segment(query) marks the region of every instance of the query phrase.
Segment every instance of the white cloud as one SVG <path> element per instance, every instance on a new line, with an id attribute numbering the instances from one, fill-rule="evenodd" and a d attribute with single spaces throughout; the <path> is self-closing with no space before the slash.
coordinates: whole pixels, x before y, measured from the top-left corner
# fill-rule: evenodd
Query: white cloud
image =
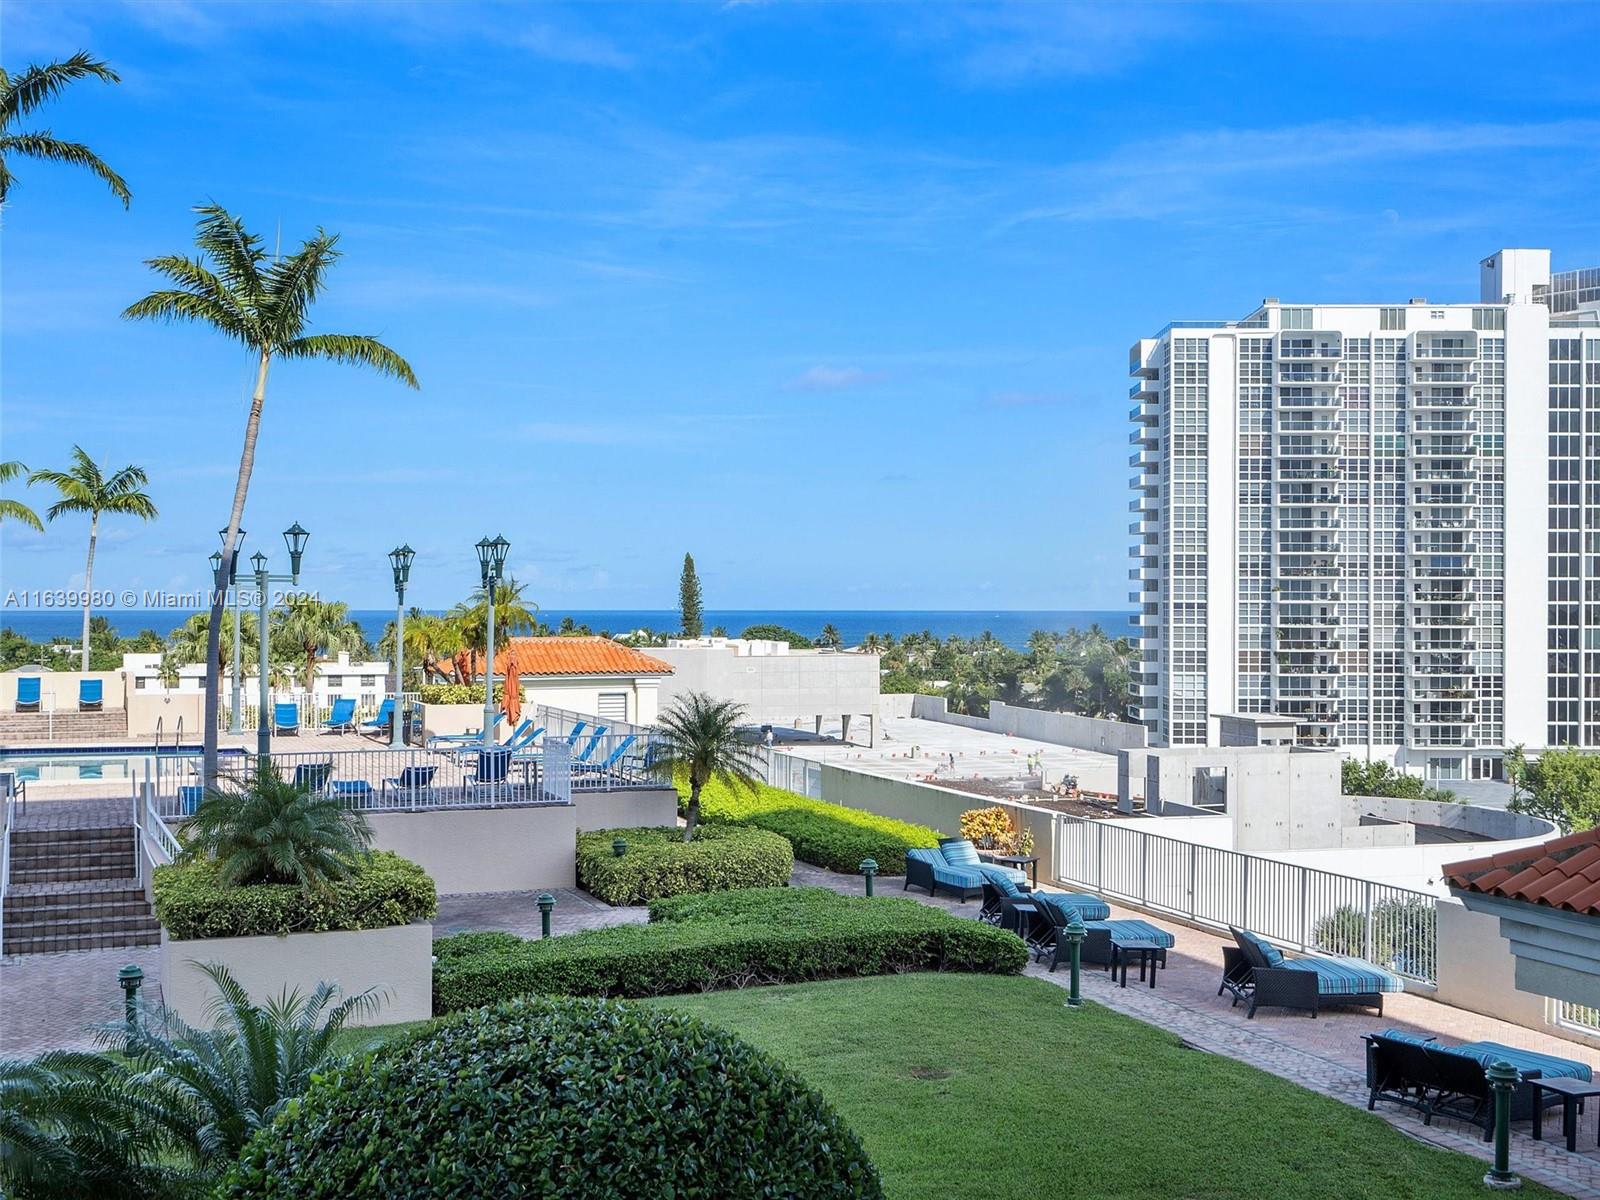
<path id="1" fill-rule="evenodd" d="M 885 375 L 854 366 L 839 367 L 828 365 L 815 365 L 785 383 L 783 389 L 791 391 L 839 391 L 871 385 L 881 381 Z"/>
<path id="2" fill-rule="evenodd" d="M 541 24 L 530 27 L 512 39 L 512 43 L 550 60 L 573 64 L 624 70 L 633 67 L 635 59 L 603 37 L 570 30 L 563 30 L 547 24 Z"/>

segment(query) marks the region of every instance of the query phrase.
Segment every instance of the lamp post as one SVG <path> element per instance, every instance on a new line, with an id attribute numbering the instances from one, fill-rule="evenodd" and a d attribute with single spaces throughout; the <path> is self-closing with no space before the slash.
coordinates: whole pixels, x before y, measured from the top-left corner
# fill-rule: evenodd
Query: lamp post
<path id="1" fill-rule="evenodd" d="M 396 638 L 395 645 L 395 678 L 394 701 L 391 714 L 392 733 L 391 746 L 396 749 L 404 748 L 403 727 L 404 723 L 403 678 L 404 604 L 406 587 L 415 553 L 406 543 L 390 552 L 389 557 L 392 567 L 393 579 L 397 600 Z"/>
<path id="2" fill-rule="evenodd" d="M 258 551 L 251 559 L 258 593 L 259 677 L 258 754 L 264 765 L 269 759 L 271 727 L 268 656 L 268 623 L 270 603 L 269 586 L 276 582 L 297 586 L 304 549 L 309 533 L 296 522 L 283 535 L 290 557 L 291 574 L 275 575 L 269 573 L 267 555 Z"/>
<path id="3" fill-rule="evenodd" d="M 498 535 L 495 539 L 482 538 L 476 545 L 480 566 L 482 584 L 486 595 L 487 611 L 485 679 L 485 699 L 481 740 L 486 750 L 493 746 L 496 717 L 493 695 L 494 625 L 495 592 L 501 578 L 509 544 L 503 537 Z"/>
<path id="4" fill-rule="evenodd" d="M 237 587 L 237 570 L 246 530 L 239 529 L 229 567 L 229 585 L 232 590 L 233 624 L 231 703 L 229 732 L 236 735 L 242 733 L 242 684 L 241 645 L 242 599 Z M 213 554 L 214 576 L 220 563 L 221 552 Z M 227 542 L 227 529 L 219 530 L 219 535 L 225 547 Z"/>

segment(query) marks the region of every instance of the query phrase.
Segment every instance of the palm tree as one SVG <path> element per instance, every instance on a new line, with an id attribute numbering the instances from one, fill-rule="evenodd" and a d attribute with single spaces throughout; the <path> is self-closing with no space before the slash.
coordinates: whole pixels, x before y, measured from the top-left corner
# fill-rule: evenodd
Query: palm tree
<path id="1" fill-rule="evenodd" d="M 285 608 L 278 612 L 269 636 L 281 644 L 284 652 L 297 651 L 303 664 L 301 682 L 307 694 L 314 690 L 317 663 L 320 656 L 336 654 L 340 650 L 362 652 L 366 646 L 365 636 L 359 624 L 349 616 L 347 603 L 322 601 L 310 595 L 288 596 Z"/>
<path id="2" fill-rule="evenodd" d="M 369 367 L 415 388 L 418 383 L 408 362 L 372 335 L 307 334 L 310 308 L 325 287 L 325 275 L 338 258 L 337 237 L 320 230 L 289 257 L 268 256 L 261 238 L 248 232 L 240 220 L 218 205 L 199 205 L 196 243 L 202 255 L 196 260 L 173 254 L 148 260 L 146 264 L 177 286 L 156 291 L 125 309 L 125 318 L 199 322 L 241 345 L 255 358 L 256 376 L 221 560 L 224 565 L 232 560 L 250 482 L 270 365 L 274 359 L 321 359 Z M 218 671 L 214 666 L 225 593 L 223 569 L 219 569 L 213 591 L 206 683 L 203 777 L 208 786 L 217 780 Z"/>
<path id="3" fill-rule="evenodd" d="M 669 780 L 683 774 L 689 785 L 684 842 L 691 841 L 699 818 L 701 794 L 707 783 L 716 780 L 735 788 L 754 792 L 761 781 L 755 743 L 740 730 L 746 711 L 744 706 L 699 692 L 688 692 L 678 698 L 658 717 L 656 739 L 652 745 L 652 768 Z"/>
<path id="4" fill-rule="evenodd" d="M 204 662 L 210 640 L 210 616 L 208 612 L 196 612 L 168 636 L 168 651 L 179 665 Z M 242 611 L 240 624 L 241 660 L 245 666 L 250 666 L 256 657 L 254 650 L 258 645 L 257 618 L 254 612 Z M 226 671 L 231 660 L 233 648 L 233 623 L 231 617 L 225 615 L 217 643 L 219 673 Z"/>
<path id="5" fill-rule="evenodd" d="M 824 625 L 815 643 L 820 647 L 837 648 L 842 645 L 842 638 L 835 625 L 830 622 Z"/>
<path id="6" fill-rule="evenodd" d="M 339 798 L 287 782 L 271 771 L 258 772 L 247 785 L 227 784 L 206 791 L 186 828 L 184 858 L 188 861 L 215 859 L 218 881 L 224 888 L 255 883 L 294 883 L 311 892 L 354 874 L 373 834 L 362 813 L 344 806 Z"/>
<path id="7" fill-rule="evenodd" d="M 107 83 L 120 83 L 120 77 L 103 62 L 93 59 L 85 52 L 79 52 L 68 59 L 43 65 L 32 65 L 15 78 L 0 68 L 0 205 L 6 201 L 14 179 L 9 167 L 9 159 L 14 156 L 61 162 L 83 167 L 102 179 L 127 208 L 130 194 L 124 180 L 86 146 L 57 139 L 48 131 L 20 132 L 13 128 L 17 120 L 55 97 L 71 82 L 91 76 Z"/>
<path id="8" fill-rule="evenodd" d="M 145 470 L 131 464 L 107 476 L 80 446 L 74 445 L 71 467 L 64 471 L 41 469 L 30 473 L 29 484 L 42 483 L 54 486 L 62 497 L 46 511 L 50 522 L 68 514 L 87 514 L 90 518 L 88 549 L 84 579 L 82 657 L 82 671 L 90 670 L 90 628 L 93 572 L 99 521 L 104 514 L 135 516 L 148 521 L 158 516 L 155 505 L 142 489 L 149 482 Z"/>
<path id="9" fill-rule="evenodd" d="M 538 605 L 524 599 L 525 586 L 511 577 L 499 582 L 495 589 L 495 632 L 497 644 L 504 645 L 503 639 L 528 632 L 537 625 Z M 462 640 L 462 648 L 471 650 L 481 655 L 487 651 L 487 592 L 481 587 L 475 591 L 468 600 L 458 605 L 451 614 Z"/>
<path id="10" fill-rule="evenodd" d="M 38 516 L 31 508 L 19 501 L 0 498 L 0 521 L 19 521 L 39 532 L 43 532 L 43 525 Z M 18 460 L 0 462 L 0 484 L 6 483 L 26 474 L 26 466 Z"/>

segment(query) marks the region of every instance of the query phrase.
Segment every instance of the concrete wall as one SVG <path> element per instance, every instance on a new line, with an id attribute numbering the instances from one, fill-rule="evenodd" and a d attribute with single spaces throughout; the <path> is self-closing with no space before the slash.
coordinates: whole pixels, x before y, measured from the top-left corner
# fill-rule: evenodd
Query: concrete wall
<path id="1" fill-rule="evenodd" d="M 102 681 L 103 710 L 121 709 L 125 705 L 123 675 L 118 671 L 67 672 L 19 669 L 0 673 L 0 713 L 11 713 L 15 711 L 18 679 L 28 677 L 40 678 L 41 711 L 78 712 L 79 681 L 86 679 L 98 679 Z"/>
<path id="2" fill-rule="evenodd" d="M 1119 721 L 1085 717 L 1078 714 L 1012 706 L 999 701 L 991 702 L 988 716 L 982 718 L 950 713 L 943 697 L 918 695 L 912 698 L 912 716 L 1037 741 L 1110 754 L 1119 750 L 1144 747 L 1148 733 L 1144 726 Z"/>
<path id="3" fill-rule="evenodd" d="M 1352 796 L 1346 795 L 1347 822 L 1354 824 L 1363 815 L 1373 815 L 1392 820 L 1426 824 L 1473 833 L 1494 841 L 1550 837 L 1558 831 L 1554 824 L 1536 817 L 1483 806 L 1445 801 L 1430 801 L 1382 797 Z"/>
<path id="4" fill-rule="evenodd" d="M 127 732 L 130 739 L 141 741 L 154 735 L 159 721 L 164 741 L 173 739 L 181 717 L 185 743 L 200 743 L 204 723 L 204 693 L 173 694 L 133 692 L 127 698 Z"/>
<path id="5" fill-rule="evenodd" d="M 912 693 L 896 693 L 892 694 L 881 694 L 879 698 L 879 712 L 881 717 L 909 718 L 914 715 L 914 704 L 918 697 Z"/>
<path id="6" fill-rule="evenodd" d="M 671 788 L 654 788 L 611 792 L 575 793 L 576 831 L 583 832 L 598 829 L 630 827 L 654 827 L 673 826 L 677 823 L 678 807 L 677 791 Z"/>
<path id="7" fill-rule="evenodd" d="M 1441 899 L 1437 904 L 1437 1000 L 1445 1004 L 1559 1035 L 1564 1031 L 1548 1022 L 1549 1002 L 1543 997 L 1515 989 L 1515 961 L 1508 941 L 1501 936 L 1497 917 L 1468 911 L 1460 902 Z"/>
<path id="8" fill-rule="evenodd" d="M 673 646 L 649 648 L 649 654 L 673 665 L 676 673 L 661 680 L 661 701 L 664 706 L 689 691 L 701 691 L 746 706 L 748 721 L 799 726 L 819 716 L 872 715 L 879 713 L 880 660 L 878 655 L 821 651 L 794 651 L 773 655 L 744 655 L 732 646 Z"/>
<path id="9" fill-rule="evenodd" d="M 219 963 L 227 968 L 255 1001 L 277 996 L 287 988 L 307 994 L 321 981 L 337 983 L 347 997 L 373 987 L 387 994 L 377 1014 L 355 1024 L 377 1025 L 428 1019 L 431 1013 L 432 927 L 428 922 L 373 930 L 290 934 L 282 937 L 272 936 L 175 941 L 162 934 L 161 949 L 162 998 L 166 1007 L 192 1026 L 209 1027 L 208 1008 L 215 993 L 210 979 L 192 964 Z"/>

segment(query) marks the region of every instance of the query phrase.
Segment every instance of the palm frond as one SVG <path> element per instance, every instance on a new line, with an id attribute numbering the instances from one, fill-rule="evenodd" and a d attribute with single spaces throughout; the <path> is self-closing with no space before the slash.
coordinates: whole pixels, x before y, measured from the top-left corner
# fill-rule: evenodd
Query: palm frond
<path id="1" fill-rule="evenodd" d="M 124 320 L 150 319 L 170 322 L 189 321 L 206 324 L 250 349 L 255 345 L 252 327 L 229 307 L 217 303 L 214 299 L 179 290 L 159 290 L 128 306 L 122 313 Z"/>
<path id="2" fill-rule="evenodd" d="M 13 80 L 8 76 L 0 78 L 0 127 L 7 125 L 14 117 L 24 115 L 59 95 L 69 83 L 85 78 L 93 77 L 107 83 L 120 83 L 120 76 L 104 62 L 81 51 L 67 59 L 42 65 L 32 65 Z"/>
<path id="3" fill-rule="evenodd" d="M 323 288 L 326 271 L 341 256 L 336 247 L 339 235 L 329 235 L 319 228 L 315 237 L 305 242 L 295 254 L 275 261 L 265 272 L 265 323 L 271 328 L 273 345 L 281 347 L 301 337 L 307 322 L 310 307 Z"/>
<path id="4" fill-rule="evenodd" d="M 249 331 L 252 336 L 242 338 L 249 344 L 259 344 L 259 322 L 255 313 L 242 307 L 240 298 L 231 293 L 215 273 L 198 260 L 179 255 L 166 255 L 146 260 L 146 265 L 176 283 L 179 290 L 211 303 L 216 311 L 210 323 L 223 325 L 226 330 Z"/>
<path id="5" fill-rule="evenodd" d="M 407 360 L 374 337 L 365 335 L 321 334 L 298 337 L 281 347 L 278 352 L 280 357 L 291 359 L 307 359 L 320 358 L 342 363 L 367 366 L 398 379 L 414 389 L 420 386 Z"/>
<path id="6" fill-rule="evenodd" d="M 63 141 L 54 137 L 47 131 L 0 136 L 0 156 L 14 155 L 48 161 L 64 163 L 85 168 L 105 182 L 114 195 L 128 207 L 131 201 L 131 194 L 125 181 L 108 165 L 86 145 Z"/>
<path id="7" fill-rule="evenodd" d="M 209 257 L 220 280 L 228 292 L 238 298 L 240 306 L 258 314 L 266 289 L 261 269 L 268 257 L 262 239 L 246 230 L 241 219 L 218 204 L 197 205 L 194 211 L 199 215 L 195 243 Z"/>
<path id="8" fill-rule="evenodd" d="M 12 499 L 0 498 L 0 521 L 15 521 L 43 533 L 44 526 L 37 513 L 25 504 Z"/>

